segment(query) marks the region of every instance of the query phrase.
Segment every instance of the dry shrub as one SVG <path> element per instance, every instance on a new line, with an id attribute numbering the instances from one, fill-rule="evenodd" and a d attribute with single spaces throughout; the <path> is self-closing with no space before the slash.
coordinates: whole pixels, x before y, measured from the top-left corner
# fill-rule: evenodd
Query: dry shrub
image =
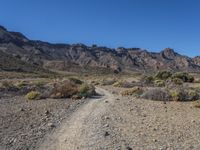
<path id="1" fill-rule="evenodd" d="M 117 81 L 114 79 L 103 79 L 101 83 L 102 86 L 112 85 Z"/>
<path id="2" fill-rule="evenodd" d="M 197 108 L 200 108 L 200 100 L 196 100 L 198 101 L 193 102 L 193 106 Z"/>
<path id="3" fill-rule="evenodd" d="M 32 91 L 30 92 L 26 95 L 26 98 L 29 100 L 39 100 L 41 97 L 41 93 L 36 91 Z"/>
<path id="4" fill-rule="evenodd" d="M 72 82 L 65 80 L 67 81 L 65 81 L 62 83 L 55 83 L 53 88 L 50 93 L 50 97 L 53 98 L 69 98 L 76 94 L 77 94 L 78 90 L 78 86 Z"/>
<path id="5" fill-rule="evenodd" d="M 165 81 L 161 80 L 155 80 L 154 82 L 155 86 L 160 87 L 164 87 L 165 85 Z"/>
<path id="6" fill-rule="evenodd" d="M 80 80 L 76 78 L 72 77 L 71 76 L 68 80 L 76 84 L 83 84 L 83 81 Z"/>
<path id="7" fill-rule="evenodd" d="M 132 83 L 122 80 L 116 82 L 112 85 L 115 87 L 127 88 L 131 88 L 134 87 L 134 83 Z"/>
<path id="8" fill-rule="evenodd" d="M 141 98 L 146 99 L 155 100 L 162 101 L 166 101 L 170 99 L 170 97 L 168 93 L 167 91 L 166 93 L 166 89 L 156 88 L 153 88 L 149 89 L 142 94 L 141 97 Z"/>
<path id="9" fill-rule="evenodd" d="M 123 91 L 121 93 L 122 96 L 137 96 L 142 94 L 143 93 L 143 89 L 140 87 L 134 87 L 134 88 Z"/>
<path id="10" fill-rule="evenodd" d="M 84 83 L 85 84 L 80 85 L 79 89 L 78 90 L 78 95 L 81 97 L 89 97 L 95 94 L 95 90 L 94 86 Z"/>

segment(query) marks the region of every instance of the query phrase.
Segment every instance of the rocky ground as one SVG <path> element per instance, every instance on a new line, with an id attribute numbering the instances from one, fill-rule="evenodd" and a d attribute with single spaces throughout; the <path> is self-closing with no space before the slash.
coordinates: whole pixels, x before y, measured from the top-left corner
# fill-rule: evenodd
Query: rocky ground
<path id="1" fill-rule="evenodd" d="M 100 91 L 105 95 L 103 99 L 89 102 L 87 105 L 83 105 L 79 110 L 73 114 L 69 120 L 64 121 L 62 126 L 56 130 L 56 132 L 48 137 L 39 149 L 47 149 L 51 150 L 55 149 L 66 150 L 77 150 L 112 149 L 126 150 L 137 149 L 165 149 L 163 150 L 172 149 L 200 149 L 200 134 L 199 130 L 200 120 L 197 114 L 200 114 L 200 109 L 194 108 L 190 102 L 167 102 L 166 104 L 162 102 L 139 99 L 128 97 L 122 97 L 118 94 L 120 90 L 109 87 L 105 90 Z"/>
<path id="2" fill-rule="evenodd" d="M 50 100 L 52 99 L 26 102 L 26 100 L 20 97 L 13 97 L 12 99 L 0 98 L 0 149 L 9 149 L 13 150 L 22 149 L 59 150 L 92 150 L 117 149 L 121 150 L 142 149 L 154 150 L 161 149 L 165 150 L 178 149 L 200 149 L 200 133 L 199 129 L 200 123 L 200 119 L 198 114 L 200 114 L 200 109 L 193 107 L 192 102 L 167 102 L 166 104 L 160 101 L 155 101 L 133 98 L 135 97 L 123 97 L 119 94 L 122 89 L 108 86 L 106 87 L 97 88 L 97 90 L 102 96 L 92 99 L 84 101 L 60 100 Z"/>
<path id="3" fill-rule="evenodd" d="M 73 101 L 75 100 L 65 99 L 61 100 L 61 99 L 56 100 L 54 99 L 50 99 L 31 101 L 27 101 L 27 99 L 21 96 L 17 96 L 10 98 L 1 98 L 0 101 L 0 150 L 29 150 L 36 149 L 38 141 L 44 138 L 44 136 L 58 126 L 59 126 L 63 119 L 67 118 L 69 114 L 76 110 L 80 104 L 85 102 L 87 100 L 79 100 Z"/>

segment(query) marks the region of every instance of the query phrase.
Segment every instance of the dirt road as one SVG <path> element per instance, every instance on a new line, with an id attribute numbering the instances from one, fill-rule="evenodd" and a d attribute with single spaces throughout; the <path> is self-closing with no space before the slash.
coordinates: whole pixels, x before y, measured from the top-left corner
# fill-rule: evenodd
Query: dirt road
<path id="1" fill-rule="evenodd" d="M 106 117 L 103 120 L 105 119 L 109 119 L 106 115 L 105 113 L 108 113 L 109 109 L 109 105 L 113 102 L 113 95 L 111 94 L 107 91 L 103 89 L 99 88 L 95 89 L 101 96 L 101 98 L 96 98 L 90 101 L 86 104 L 82 106 L 79 110 L 72 114 L 70 118 L 63 123 L 60 128 L 55 131 L 53 135 L 49 136 L 45 142 L 41 145 L 40 149 L 43 150 L 70 150 L 81 149 L 81 150 L 85 149 L 89 150 L 90 149 L 94 149 L 93 145 L 95 148 L 100 149 L 101 147 L 101 142 L 105 135 L 106 137 L 108 132 L 100 130 L 107 124 L 102 124 L 101 120 L 102 120 L 102 117 Z"/>

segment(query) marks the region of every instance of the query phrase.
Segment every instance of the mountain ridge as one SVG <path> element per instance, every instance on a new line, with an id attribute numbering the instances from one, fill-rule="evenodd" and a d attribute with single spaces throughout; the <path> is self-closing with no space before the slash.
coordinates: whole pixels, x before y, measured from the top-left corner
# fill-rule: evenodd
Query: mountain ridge
<path id="1" fill-rule="evenodd" d="M 173 49 L 169 48 L 164 49 L 160 52 L 150 52 L 146 50 L 139 48 L 125 48 L 121 47 L 114 49 L 115 48 L 102 47 L 96 46 L 98 45 L 87 46 L 83 44 L 54 44 L 37 40 L 31 40 L 29 39 L 21 33 L 17 32 L 9 31 L 4 27 L 0 25 L 0 53 L 4 53 L 11 56 L 25 63 L 40 67 L 47 69 L 65 70 L 68 71 L 75 67 L 80 68 L 100 68 L 112 70 L 115 72 L 119 72 L 127 70 L 132 71 L 132 70 L 155 71 L 159 70 L 190 71 L 195 72 L 200 70 L 200 56 L 192 58 L 187 56 L 176 53 Z M 3 55 L 0 56 L 3 57 Z"/>

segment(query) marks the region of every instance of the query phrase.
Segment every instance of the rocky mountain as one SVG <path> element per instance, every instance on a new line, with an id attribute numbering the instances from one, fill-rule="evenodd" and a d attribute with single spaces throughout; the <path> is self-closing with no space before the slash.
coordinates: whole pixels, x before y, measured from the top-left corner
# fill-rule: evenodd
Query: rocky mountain
<path id="1" fill-rule="evenodd" d="M 173 49 L 167 48 L 159 53 L 147 52 L 149 51 L 138 48 L 125 48 L 121 47 L 116 49 L 113 49 L 105 47 L 99 47 L 95 45 L 91 46 L 87 46 L 83 44 L 53 44 L 45 42 L 40 41 L 36 41 L 30 40 L 22 34 L 17 32 L 13 32 L 7 31 L 7 29 L 1 26 L 0 27 L 0 69 L 5 71 L 5 68 L 12 68 L 9 70 L 17 70 L 21 68 L 21 70 L 27 70 L 27 68 L 44 68 L 49 69 L 64 70 L 68 71 L 78 69 L 96 69 L 96 70 L 100 69 L 111 70 L 115 72 L 126 71 L 143 70 L 147 71 L 166 70 L 173 70 L 196 71 L 200 71 L 200 57 L 192 58 L 178 54 Z"/>

